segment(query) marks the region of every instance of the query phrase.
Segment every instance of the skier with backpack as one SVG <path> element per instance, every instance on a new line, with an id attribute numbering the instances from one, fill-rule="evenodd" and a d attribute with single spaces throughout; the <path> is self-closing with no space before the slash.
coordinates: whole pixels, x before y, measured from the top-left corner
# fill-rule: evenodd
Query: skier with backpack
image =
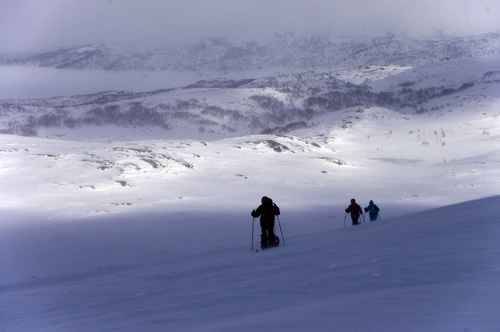
<path id="1" fill-rule="evenodd" d="M 351 203 L 345 211 L 345 212 L 350 214 L 351 216 L 353 226 L 354 225 L 358 225 L 360 224 L 359 219 L 362 214 L 363 216 L 363 211 L 360 205 L 355 202 L 357 201 L 353 198 L 352 200 L 351 198 Z"/>
<path id="2" fill-rule="evenodd" d="M 264 196 L 261 200 L 261 205 L 250 213 L 253 218 L 260 217 L 261 235 L 261 248 L 265 249 L 279 246 L 279 238 L 274 234 L 275 216 L 280 216 L 280 210 L 278 206 L 273 202 L 271 198 Z"/>
<path id="3" fill-rule="evenodd" d="M 378 206 L 372 201 L 374 200 L 370 200 L 369 205 L 363 210 L 366 212 L 368 212 L 369 216 L 371 222 L 375 221 L 378 219 L 378 215 L 380 210 Z"/>

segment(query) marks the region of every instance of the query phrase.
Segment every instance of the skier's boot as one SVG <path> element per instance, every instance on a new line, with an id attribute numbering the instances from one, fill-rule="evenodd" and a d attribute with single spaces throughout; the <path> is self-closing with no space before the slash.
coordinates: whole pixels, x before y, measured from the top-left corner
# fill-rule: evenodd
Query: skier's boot
<path id="1" fill-rule="evenodd" d="M 279 247 L 280 241 L 279 237 L 274 234 L 270 235 L 272 236 L 272 246 L 275 247 Z"/>

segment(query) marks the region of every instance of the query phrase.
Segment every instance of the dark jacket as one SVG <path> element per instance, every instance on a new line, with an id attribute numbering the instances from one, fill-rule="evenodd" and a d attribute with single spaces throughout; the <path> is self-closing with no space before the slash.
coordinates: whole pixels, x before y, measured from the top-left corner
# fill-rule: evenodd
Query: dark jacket
<path id="1" fill-rule="evenodd" d="M 270 198 L 266 197 L 262 197 L 262 204 L 256 209 L 252 211 L 251 215 L 255 218 L 260 217 L 261 225 L 262 223 L 267 224 L 274 224 L 275 218 L 276 215 L 280 215 L 280 211 L 279 207 L 275 204 L 273 202 Z"/>
<path id="2" fill-rule="evenodd" d="M 362 216 L 363 212 L 361 206 L 356 203 L 351 203 L 347 209 L 345 211 L 346 213 L 350 213 L 352 218 L 354 219 L 358 219 L 361 214 Z"/>
<path id="3" fill-rule="evenodd" d="M 372 221 L 377 219 L 378 215 L 378 214 L 380 210 L 378 206 L 372 202 L 364 209 L 364 211 L 369 213 L 370 219 Z"/>

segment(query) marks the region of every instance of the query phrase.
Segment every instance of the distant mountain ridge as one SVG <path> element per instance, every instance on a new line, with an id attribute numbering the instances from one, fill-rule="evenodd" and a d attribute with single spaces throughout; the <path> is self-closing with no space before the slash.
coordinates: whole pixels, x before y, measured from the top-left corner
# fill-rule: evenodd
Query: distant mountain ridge
<path id="1" fill-rule="evenodd" d="M 128 70 L 165 70 L 229 72 L 270 68 L 296 68 L 303 69 L 341 67 L 351 67 L 365 65 L 386 65 L 390 64 L 409 65 L 418 65 L 443 62 L 454 60 L 500 55 L 500 33 L 492 33 L 463 37 L 442 37 L 433 39 L 419 40 L 388 35 L 364 40 L 335 40 L 321 36 L 300 36 L 290 33 L 275 34 L 271 41 L 263 43 L 251 41 L 235 42 L 221 38 L 212 38 L 181 47 L 152 50 L 126 51 L 100 44 L 84 45 L 16 56 L 0 55 L 0 64 L 33 65 L 44 67 L 71 69 Z"/>

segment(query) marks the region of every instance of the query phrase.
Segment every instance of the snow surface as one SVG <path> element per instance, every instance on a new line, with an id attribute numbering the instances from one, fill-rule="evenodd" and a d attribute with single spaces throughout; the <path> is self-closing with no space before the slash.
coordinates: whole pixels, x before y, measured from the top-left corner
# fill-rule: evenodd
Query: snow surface
<path id="1" fill-rule="evenodd" d="M 257 330 L 304 331 L 496 331 L 500 325 L 496 305 L 499 297 L 500 255 L 498 215 L 500 198 L 496 197 L 408 216 L 398 216 L 432 207 L 497 193 L 500 186 L 498 140 L 500 136 L 499 107 L 489 102 L 446 112 L 423 114 L 405 114 L 384 109 L 348 110 L 319 118 L 316 126 L 286 136 L 258 135 L 210 141 L 186 140 L 100 141 L 90 142 L 0 135 L 0 252 L 0 321 L 6 331 L 252 331 Z M 262 194 L 270 194 L 284 211 L 281 220 L 286 236 L 286 246 L 273 251 L 250 253 L 250 212 Z M 343 206 L 352 195 L 364 203 L 373 198 L 382 208 L 382 222 L 343 229 Z M 344 128 L 341 123 L 350 118 L 353 124 Z"/>
<path id="2" fill-rule="evenodd" d="M 271 195 L 291 209 L 302 209 L 312 205 L 321 207 L 342 203 L 353 196 L 365 201 L 374 198 L 386 204 L 422 206 L 438 206 L 497 194 L 500 188 L 498 140 L 500 136 L 500 108 L 497 101 L 458 107 L 453 111 L 422 114 L 406 114 L 379 108 L 348 110 L 325 115 L 315 120 L 315 127 L 297 130 L 287 136 L 255 135 L 209 141 L 192 140 L 78 141 L 0 135 L 0 209 L 39 211 L 55 216 L 79 217 L 98 214 L 155 208 L 179 210 L 195 208 L 205 210 L 219 209 L 221 202 L 227 202 L 226 210 L 239 209 L 263 194 Z"/>
<path id="3" fill-rule="evenodd" d="M 319 211 L 283 212 L 281 222 L 286 234 L 286 246 L 277 249 L 256 253 L 250 251 L 250 220 L 248 216 L 219 213 L 140 214 L 95 218 L 83 222 L 43 224 L 37 227 L 3 227 L 0 235 L 2 278 L 0 285 L 0 320 L 4 331 L 250 331 L 261 330 L 284 331 L 497 331 L 500 326 L 497 307 L 499 295 L 500 255 L 498 215 L 500 211 L 500 196 L 484 199 L 359 226 L 342 228 L 342 210 L 332 209 L 334 220 Z"/>

